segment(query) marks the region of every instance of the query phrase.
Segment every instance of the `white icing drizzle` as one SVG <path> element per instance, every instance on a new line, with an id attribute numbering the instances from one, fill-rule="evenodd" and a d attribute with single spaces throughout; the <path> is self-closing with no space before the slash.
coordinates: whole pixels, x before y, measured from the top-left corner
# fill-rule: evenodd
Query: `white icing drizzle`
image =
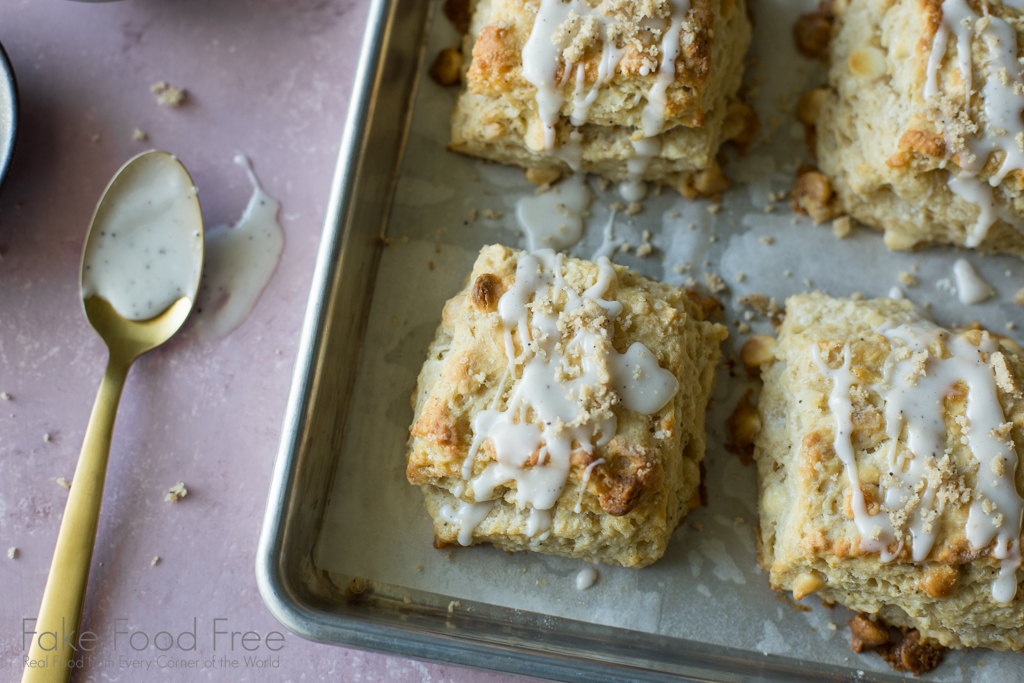
<path id="1" fill-rule="evenodd" d="M 447 522 L 459 527 L 458 540 L 461 545 L 466 546 L 472 544 L 472 535 L 477 526 L 486 518 L 493 506 L 493 501 L 487 501 L 475 503 L 460 502 L 457 509 L 449 505 L 443 506 L 440 511 L 440 516 Z"/>
<path id="2" fill-rule="evenodd" d="M 585 181 L 585 175 L 581 173 L 574 173 L 543 194 L 524 196 L 517 201 L 515 213 L 517 222 L 526 234 L 530 252 L 545 248 L 562 250 L 578 242 L 582 235 L 584 224 L 584 215 L 592 202 L 594 196 Z"/>
<path id="3" fill-rule="evenodd" d="M 515 501 L 520 508 L 531 507 L 526 534 L 542 542 L 552 525 L 551 512 L 563 492 L 570 470 L 570 456 L 575 449 L 592 454 L 616 434 L 617 420 L 615 414 L 584 410 L 585 398 L 601 385 L 608 388 L 625 408 L 651 415 L 661 409 L 679 390 L 675 375 L 659 367 L 653 352 L 637 342 L 621 355 L 610 344 L 614 321 L 623 309 L 621 303 L 603 298 L 618 279 L 608 258 L 599 259 L 596 283 L 580 294 L 563 281 L 562 256 L 548 249 L 520 256 L 514 282 L 497 303 L 504 330 L 509 377 L 519 377 L 503 409 L 497 407 L 505 385 L 504 379 L 491 406 L 477 414 L 472 423 L 474 438 L 461 470 L 477 505 L 489 509 L 498 487 L 515 482 Z M 560 342 L 558 304 L 564 316 L 595 305 L 604 309 L 600 329 L 582 326 L 567 342 Z M 467 508 L 463 502 L 457 511 L 449 509 L 443 519 L 459 526 L 459 543 L 470 544 L 474 527 L 487 515 L 483 508 Z M 489 440 L 495 458 L 478 475 L 472 476 L 473 463 L 481 446 Z M 602 461 L 599 457 L 583 472 L 584 483 Z M 516 354 L 516 337 L 522 352 Z"/>
<path id="4" fill-rule="evenodd" d="M 543 130 L 543 150 L 561 158 L 557 151 L 557 127 L 564 102 L 563 90 L 570 79 L 574 80 L 570 123 L 576 127 L 586 124 L 601 87 L 611 81 L 625 52 L 612 41 L 604 39 L 595 83 L 587 90 L 585 64 L 565 64 L 561 81 L 556 78 L 564 46 L 554 40 L 555 32 L 574 14 L 578 21 L 593 18 L 601 23 L 600 35 L 606 35 L 607 19 L 600 11 L 581 0 L 541 0 L 531 33 L 522 51 L 524 78 L 535 87 L 538 114 Z M 628 179 L 620 185 L 620 192 L 626 201 L 640 201 L 646 196 L 646 185 L 642 178 L 652 159 L 661 152 L 661 144 L 657 137 L 664 128 L 668 89 L 676 77 L 675 63 L 680 53 L 682 25 L 690 8 L 690 0 L 670 0 L 671 12 L 668 21 L 654 20 L 651 26 L 662 30 L 660 49 L 661 59 L 655 80 L 646 97 L 647 102 L 641 114 L 640 122 L 643 138 L 633 142 L 634 157 L 627 162 Z M 645 65 L 639 72 L 647 77 L 651 72 Z M 570 166 L 577 171 L 580 161 L 578 157 Z M 641 101 L 638 93 L 633 106 Z"/>
<path id="5" fill-rule="evenodd" d="M 581 570 L 578 573 L 575 578 L 575 583 L 577 590 L 585 590 L 592 586 L 598 579 L 598 572 L 592 567 L 588 567 Z"/>
<path id="6" fill-rule="evenodd" d="M 956 176 L 951 174 L 948 182 L 949 190 L 969 203 L 978 207 L 980 212 L 974 224 L 969 230 L 965 243 L 969 247 L 977 247 L 983 241 L 992 225 L 999 219 L 1011 225 L 1016 225 L 1016 219 L 1006 208 L 998 203 L 995 199 L 992 187 L 982 182 L 968 172 L 962 172 Z"/>
<path id="7" fill-rule="evenodd" d="M 1019 222 L 1008 210 L 997 202 L 991 188 L 999 185 L 1010 171 L 1024 169 L 1024 123 L 1021 119 L 1021 112 L 1024 107 L 1024 71 L 1017 58 L 1017 42 L 1015 29 L 1001 18 L 987 14 L 980 35 L 988 53 L 988 72 L 982 91 L 984 117 L 987 123 L 984 137 L 963 136 L 967 152 L 957 155 L 961 172 L 950 176 L 949 187 L 953 193 L 979 208 L 980 214 L 966 241 L 967 246 L 976 247 L 982 242 L 991 226 L 999 219 L 1020 230 Z M 971 48 L 976 23 L 981 17 L 972 10 L 965 0 L 944 0 L 942 7 L 943 16 L 934 38 L 928 63 L 924 95 L 928 99 L 939 93 L 938 73 L 946 52 L 950 33 L 955 34 L 958 67 L 965 87 L 965 107 L 970 103 L 973 83 Z M 977 178 L 993 152 L 1003 152 L 1003 161 L 988 181 L 989 188 Z M 951 150 L 953 141 L 949 134 L 947 121 L 947 148 Z"/>
<path id="8" fill-rule="evenodd" d="M 681 27 L 690 8 L 690 0 L 671 0 L 672 10 L 668 27 L 662 35 L 661 50 L 662 58 L 654 85 L 647 94 L 647 103 L 642 115 L 642 130 L 646 138 L 657 136 L 663 130 L 666 107 L 666 96 L 668 88 L 675 79 L 675 62 L 679 54 L 681 45 Z"/>
<path id="9" fill-rule="evenodd" d="M 938 531 L 937 488 L 941 483 L 940 466 L 949 466 L 944 399 L 962 384 L 967 386 L 965 434 L 968 448 L 978 463 L 977 478 L 971 500 L 965 534 L 972 547 L 983 550 L 995 541 L 992 555 L 1001 561 L 1000 572 L 992 587 L 993 598 L 1000 603 L 1010 602 L 1017 592 L 1016 570 L 1021 562 L 1019 540 L 1024 502 L 1015 489 L 1016 453 L 1011 442 L 1000 436 L 1005 418 L 997 394 L 994 372 L 987 361 L 999 349 L 995 340 L 983 332 L 980 346 L 974 346 L 962 335 L 953 335 L 929 322 L 916 321 L 895 327 L 883 327 L 876 331 L 888 338 L 894 350 L 884 364 L 882 381 L 869 387 L 883 399 L 889 450 L 889 475 L 879 481 L 880 512 L 869 514 L 861 489 L 851 437 L 853 429 L 851 387 L 858 383 L 850 370 L 850 346 L 843 347 L 843 365 L 833 371 L 824 363 L 816 346 L 813 350 L 814 360 L 821 374 L 832 381 L 828 404 L 836 423 L 835 450 L 843 462 L 851 489 L 851 507 L 864 551 L 879 552 L 883 562 L 896 558 L 903 546 L 903 539 L 892 549 L 897 536 L 891 515 L 910 510 L 901 523 L 910 532 L 912 556 L 917 563 L 928 558 Z M 928 350 L 942 344 L 950 355 L 940 359 Z M 899 441 L 905 429 L 905 445 Z"/>
<path id="10" fill-rule="evenodd" d="M 626 241 L 615 238 L 614 225 L 616 210 L 612 209 L 604 229 L 602 242 L 591 258 L 591 260 L 596 262 L 599 258 L 610 258 Z"/>
<path id="11" fill-rule="evenodd" d="M 989 283 L 982 278 L 969 261 L 961 258 L 954 263 L 953 269 L 960 302 L 969 305 L 980 303 L 994 296 L 996 292 Z"/>

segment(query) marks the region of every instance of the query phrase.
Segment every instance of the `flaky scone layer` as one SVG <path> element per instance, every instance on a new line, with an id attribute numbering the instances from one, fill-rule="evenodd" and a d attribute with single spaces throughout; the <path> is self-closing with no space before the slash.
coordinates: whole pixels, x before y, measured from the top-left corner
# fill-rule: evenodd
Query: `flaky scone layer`
<path id="1" fill-rule="evenodd" d="M 905 524 L 912 518 L 914 501 L 904 500 L 909 516 L 896 508 L 879 507 L 880 484 L 891 480 L 893 443 L 886 431 L 886 401 L 877 388 L 894 343 L 881 333 L 919 320 L 909 302 L 884 299 L 865 301 L 834 299 L 818 293 L 792 297 L 786 303 L 786 316 L 771 360 L 762 366 L 763 388 L 759 403 L 761 429 L 755 441 L 760 497 L 760 561 L 776 590 L 791 591 L 799 598 L 817 591 L 823 600 L 841 603 L 854 610 L 879 614 L 891 625 L 913 628 L 947 646 L 1024 650 L 1024 597 L 1020 592 L 1008 603 L 996 601 L 992 588 L 1001 571 L 991 547 L 974 548 L 964 531 L 972 498 L 977 503 L 979 478 L 992 476 L 967 446 L 971 423 L 964 417 L 971 390 L 959 383 L 942 401 L 945 411 L 934 416 L 945 430 L 946 451 L 928 460 L 925 481 L 935 488 L 934 517 L 922 528 L 936 535 L 924 558 L 913 559 L 914 539 L 905 525 L 886 550 L 896 554 L 890 560 L 874 549 L 856 525 L 848 470 L 838 452 L 840 419 L 830 405 L 846 347 L 850 355 L 852 432 L 845 437 L 853 447 L 862 494 L 869 511 Z M 1021 453 L 1024 401 L 1021 391 L 1024 365 L 1018 345 L 1002 338 L 996 351 L 986 355 L 1017 458 Z M 982 331 L 969 329 L 962 337 L 969 344 L 982 344 Z M 899 435 L 898 453 L 907 453 L 907 428 Z M 1024 468 L 1016 468 L 1016 491 L 1024 490 Z M 948 355 L 948 348 L 931 349 Z"/>
<path id="2" fill-rule="evenodd" d="M 988 144 L 1001 131 L 988 120 L 985 106 L 997 104 L 986 92 L 985 83 L 1006 78 L 1005 70 L 994 65 L 986 45 L 993 37 L 983 31 L 988 19 L 969 19 L 957 29 L 972 32 L 970 61 L 972 84 L 968 106 L 955 33 L 949 35 L 945 51 L 931 56 L 944 14 L 940 0 L 838 0 L 833 5 L 836 16 L 829 52 L 829 89 L 816 120 L 818 165 L 829 177 L 843 209 L 859 221 L 883 231 L 886 245 L 894 249 L 908 249 L 929 244 L 955 244 L 1024 256 L 1024 238 L 1017 228 L 1024 225 L 1024 171 L 1013 169 L 992 189 L 988 185 L 1005 155 L 1000 151 L 976 159 L 976 150 Z M 971 0 L 969 4 L 977 13 L 1002 18 L 1021 47 L 1023 22 L 1020 11 L 1003 5 Z M 961 196 L 951 190 L 949 180 L 975 164 L 982 167 Z M 992 200 L 997 221 L 986 231 L 978 229 Z M 930 59 L 934 68 L 935 75 L 936 95 L 926 98 Z M 955 21 L 953 3 L 945 3 L 950 21 Z M 985 233 L 979 244 L 970 236 Z"/>
<path id="3" fill-rule="evenodd" d="M 523 49 L 530 36 L 541 0 L 482 0 L 476 4 L 463 49 L 466 68 L 463 89 L 452 117 L 452 150 L 541 172 L 540 177 L 555 178 L 575 163 L 570 157 L 579 155 L 581 169 L 617 181 L 631 177 L 626 161 L 637 156 L 631 143 L 642 137 L 644 111 L 658 79 L 659 45 L 633 17 L 644 4 L 586 1 L 608 13 L 609 30 L 619 33 L 613 40 L 624 50 L 611 78 L 599 83 L 603 41 L 599 30 L 589 39 L 577 37 L 559 52 L 554 78 L 562 99 L 554 148 L 546 148 L 542 121 L 537 102 L 537 87 L 524 77 Z M 742 136 L 753 124 L 753 111 L 736 98 L 751 30 L 744 0 L 694 0 L 682 26 L 680 50 L 673 79 L 665 91 L 661 150 L 646 166 L 640 178 L 670 185 L 687 194 L 699 193 L 699 172 L 717 168 L 715 157 L 722 142 Z M 571 123 L 579 66 L 584 76 L 579 85 L 581 92 L 596 92 L 583 122 Z M 657 0 L 652 4 L 669 6 L 668 0 Z"/>
<path id="4" fill-rule="evenodd" d="M 655 355 L 659 366 L 677 378 L 679 389 L 663 408 L 649 415 L 613 405 L 617 428 L 612 438 L 589 453 L 577 446 L 572 453 L 566 484 L 551 512 L 551 530 L 543 537 L 527 529 L 531 510 L 518 502 L 516 480 L 497 487 L 493 505 L 472 533 L 472 543 L 487 542 L 512 550 L 532 550 L 627 566 L 645 566 L 662 556 L 671 534 L 684 515 L 697 504 L 700 468 L 705 446 L 704 412 L 713 384 L 720 343 L 727 335 L 723 326 L 704 321 L 705 314 L 698 295 L 644 278 L 614 265 L 615 278 L 604 297 L 624 306 L 614 323 L 613 346 L 620 353 L 640 341 Z M 443 507 L 477 502 L 463 475 L 463 465 L 472 448 L 474 419 L 484 410 L 503 408 L 522 380 L 507 376 L 506 335 L 496 305 L 515 282 L 517 262 L 525 253 L 497 245 L 483 248 L 464 289 L 446 304 L 441 325 L 427 355 L 413 400 L 415 412 L 407 456 L 408 481 L 423 488 L 437 542 L 455 544 L 461 527 L 445 519 Z M 565 285 L 580 294 L 597 282 L 598 266 L 591 262 L 565 258 L 563 269 Z M 472 461 L 471 476 L 478 476 L 497 457 L 489 440 L 479 446 Z"/>

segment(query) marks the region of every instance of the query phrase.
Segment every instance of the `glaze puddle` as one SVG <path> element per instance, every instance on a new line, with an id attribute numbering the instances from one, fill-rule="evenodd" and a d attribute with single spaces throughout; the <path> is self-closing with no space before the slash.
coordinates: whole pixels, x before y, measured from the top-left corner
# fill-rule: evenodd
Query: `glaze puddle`
<path id="1" fill-rule="evenodd" d="M 223 338 L 239 327 L 249 315 L 276 268 L 284 245 L 284 233 L 277 219 L 280 203 L 263 190 L 248 158 L 239 154 L 233 161 L 245 169 L 253 188 L 253 193 L 240 219 L 232 225 L 222 225 L 209 229 L 206 234 L 206 256 L 203 275 L 197 302 L 194 330 L 197 335 L 208 338 Z"/>

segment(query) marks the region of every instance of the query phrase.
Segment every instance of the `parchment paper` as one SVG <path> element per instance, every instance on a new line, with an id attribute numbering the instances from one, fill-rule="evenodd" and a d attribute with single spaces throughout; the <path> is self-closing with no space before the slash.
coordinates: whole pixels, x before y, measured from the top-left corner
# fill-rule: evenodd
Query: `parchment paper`
<path id="1" fill-rule="evenodd" d="M 526 248 L 513 216 L 516 199 L 535 190 L 519 170 L 464 158 L 445 150 L 456 91 L 441 88 L 422 75 L 388 234 L 396 241 L 384 253 L 335 485 L 318 545 L 318 565 L 325 569 L 452 597 L 847 667 L 853 676 L 892 671 L 877 655 L 854 655 L 849 649 L 848 610 L 824 608 L 815 596 L 802 601 L 811 611 L 798 611 L 771 591 L 755 560 L 756 472 L 723 449 L 726 418 L 750 384 L 721 370 L 708 420 L 707 481 L 710 505 L 692 512 L 675 534 L 664 558 L 644 570 L 598 566 L 599 581 L 587 591 L 575 590 L 574 578 L 585 562 L 528 553 L 509 554 L 487 546 L 437 552 L 420 491 L 405 481 L 404 445 L 412 415 L 409 398 L 445 301 L 459 289 L 480 247 L 495 242 Z M 840 242 L 828 227 L 791 214 L 787 201 L 770 202 L 769 193 L 787 191 L 807 149 L 793 112 L 802 91 L 825 80 L 822 67 L 799 56 L 792 46 L 791 27 L 798 14 L 813 8 L 808 0 L 757 0 L 753 59 L 747 75 L 762 124 L 761 138 L 746 158 L 731 157 L 725 169 L 734 182 L 715 215 L 707 201 L 690 202 L 669 191 L 646 199 L 642 214 L 616 217 L 615 235 L 637 247 L 645 229 L 652 233 L 653 254 L 618 253 L 614 259 L 646 275 L 678 284 L 690 277 L 703 284 L 705 272 L 718 273 L 730 287 L 722 297 L 731 334 L 723 355 L 737 352 L 745 337 L 736 330 L 745 310 L 735 302 L 742 295 L 759 291 L 778 300 L 812 288 L 838 295 L 886 296 L 901 271 L 916 270 L 920 284 L 904 291 L 941 325 L 977 320 L 1001 333 L 1009 320 L 1024 327 L 1024 312 L 1011 298 L 1024 283 L 1024 262 L 940 248 L 904 254 L 885 249 L 880 234 L 861 226 Z M 951 653 L 929 680 L 991 682 L 1022 678 L 1022 657 L 980 650 Z M 999 296 L 981 305 L 962 306 L 941 281 L 952 281 L 952 261 L 964 255 L 995 288 Z M 570 253 L 589 258 L 601 242 L 611 203 L 621 201 L 613 187 L 603 192 L 591 178 L 596 197 L 584 239 Z M 439 11 L 434 12 L 425 68 L 441 48 L 458 43 L 458 37 Z M 756 317 L 748 322 L 755 332 L 772 332 L 767 319 Z M 500 211 L 501 217 L 469 219 L 470 209 Z"/>

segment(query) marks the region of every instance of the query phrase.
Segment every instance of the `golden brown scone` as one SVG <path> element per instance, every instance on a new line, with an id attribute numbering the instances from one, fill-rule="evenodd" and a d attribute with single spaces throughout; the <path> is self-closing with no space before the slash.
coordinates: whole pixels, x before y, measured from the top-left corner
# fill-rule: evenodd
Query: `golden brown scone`
<path id="1" fill-rule="evenodd" d="M 885 244 L 894 249 L 908 249 L 929 244 L 953 244 L 1024 256 L 1024 237 L 1019 231 L 1024 224 L 1024 139 L 1016 139 L 1021 127 L 1019 113 L 1024 106 L 1020 64 L 1022 21 L 1021 11 L 986 0 L 852 0 L 838 0 L 831 5 L 836 17 L 830 48 L 830 91 L 814 100 L 813 126 L 818 166 L 827 175 L 843 209 L 862 223 L 884 231 Z M 971 86 L 970 106 L 966 106 L 965 81 L 957 45 L 961 36 L 972 45 L 969 58 Z M 1007 107 L 1011 124 L 992 118 L 991 108 Z M 1007 69 L 997 57 L 1004 46 Z M 1008 166 L 999 171 L 1005 157 Z"/>
<path id="2" fill-rule="evenodd" d="M 755 440 L 760 496 L 760 561 L 776 590 L 792 591 L 797 599 L 811 594 L 881 618 L 888 624 L 920 631 L 921 636 L 955 648 L 980 646 L 1004 650 L 1024 650 L 1024 592 L 1018 592 L 1022 468 L 1017 468 L 1024 424 L 1024 363 L 1019 345 L 976 328 L 952 333 L 920 319 L 907 301 L 834 299 L 815 292 L 790 298 L 772 359 L 761 365 L 764 386 L 759 401 L 761 428 Z"/>
<path id="3" fill-rule="evenodd" d="M 422 487 L 438 544 L 487 542 L 511 550 L 531 550 L 627 566 L 646 566 L 662 556 L 672 531 L 698 500 L 699 470 L 705 447 L 704 415 L 726 329 L 708 321 L 699 295 L 641 277 L 622 267 L 556 256 L 550 250 L 533 255 L 496 245 L 483 248 L 464 289 L 445 305 L 442 321 L 419 377 L 407 457 L 407 479 Z M 538 263 L 554 282 L 518 299 Z M 615 363 L 640 350 L 654 366 L 622 372 Z M 517 300 L 525 313 L 507 325 L 504 317 Z M 546 410 L 557 404 L 561 416 L 551 417 Z M 528 328 L 530 343 L 524 350 L 522 333 Z M 636 397 L 647 397 L 649 405 L 635 404 Z"/>
<path id="4" fill-rule="evenodd" d="M 451 149 L 466 154 L 524 167 L 533 181 L 551 182 L 574 166 L 613 180 L 650 180 L 669 185 L 690 196 L 716 194 L 728 186 L 714 159 L 723 141 L 748 139 L 758 123 L 752 109 L 737 99 L 751 29 L 744 0 L 695 0 L 673 26 L 681 38 L 672 79 L 660 97 L 657 87 L 664 32 L 658 27 L 667 24 L 678 1 L 573 0 L 560 5 L 569 12 L 562 23 L 543 34 L 550 49 L 548 56 L 554 113 L 546 116 L 538 104 L 538 81 L 523 62 L 539 11 L 562 0 L 481 0 L 473 4 L 472 20 L 463 45 L 465 71 L 464 88 L 452 117 Z M 627 161 L 641 156 L 631 143 L 659 132 L 660 148 L 648 162 L 628 168 Z M 644 125 L 644 115 L 656 110 L 659 126 Z M 545 120 L 551 120 L 554 130 L 545 137 Z"/>

